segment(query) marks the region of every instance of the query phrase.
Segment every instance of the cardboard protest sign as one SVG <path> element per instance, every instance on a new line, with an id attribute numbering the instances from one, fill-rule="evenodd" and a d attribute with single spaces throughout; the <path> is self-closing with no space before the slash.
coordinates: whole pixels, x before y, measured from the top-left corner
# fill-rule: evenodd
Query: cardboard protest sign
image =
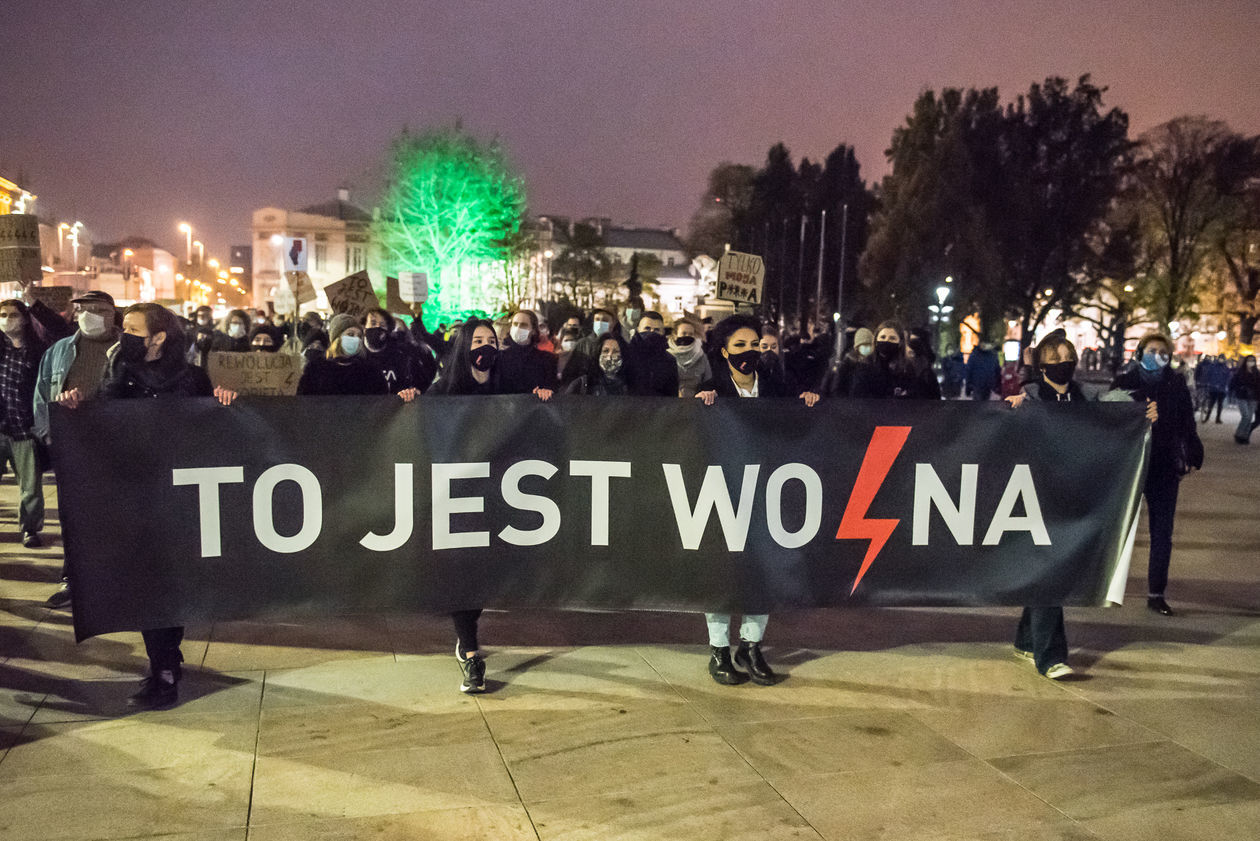
<path id="1" fill-rule="evenodd" d="M 402 300 L 409 303 L 423 303 L 427 300 L 428 290 L 428 283 L 427 274 L 423 272 L 400 272 L 398 277 L 399 285 L 399 293 Z"/>
<path id="2" fill-rule="evenodd" d="M 70 308 L 70 303 L 75 294 L 72 286 L 31 286 L 28 290 L 31 296 L 45 305 L 55 313 L 66 313 Z"/>
<path id="3" fill-rule="evenodd" d="M 414 314 L 414 308 L 413 304 L 407 302 L 399 295 L 399 282 L 398 278 L 390 277 L 386 277 L 386 297 L 385 308 L 391 313 L 395 314 L 410 315 Z"/>
<path id="4" fill-rule="evenodd" d="M 212 352 L 209 356 L 208 371 L 212 384 L 235 391 L 242 396 L 295 396 L 302 369 L 303 359 L 300 355 L 279 352 Z"/>
<path id="5" fill-rule="evenodd" d="M 734 302 L 756 305 L 761 304 L 765 270 L 764 262 L 760 256 L 738 252 L 728 251 L 719 262 L 715 298 Z"/>
<path id="6" fill-rule="evenodd" d="M 380 306 L 379 302 L 367 271 L 359 271 L 323 288 L 331 309 L 335 313 L 346 313 L 361 319 L 367 312 Z"/>
<path id="7" fill-rule="evenodd" d="M 41 280 L 43 276 L 39 238 L 38 217 L 28 214 L 0 214 L 0 283 L 18 283 L 22 285 Z"/>
<path id="8" fill-rule="evenodd" d="M 289 271 L 285 273 L 285 278 L 290 290 L 295 296 L 298 304 L 308 303 L 316 300 L 317 296 L 314 286 L 306 271 Z"/>

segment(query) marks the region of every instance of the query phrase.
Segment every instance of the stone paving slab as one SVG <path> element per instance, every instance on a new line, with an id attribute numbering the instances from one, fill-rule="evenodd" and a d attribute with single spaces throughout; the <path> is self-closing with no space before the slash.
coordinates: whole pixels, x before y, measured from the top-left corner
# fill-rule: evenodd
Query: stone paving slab
<path id="1" fill-rule="evenodd" d="M 704 624 L 700 616 L 651 612 L 486 611 L 483 621 L 489 693 L 460 695 L 448 618 L 428 615 L 349 616 L 316 623 L 226 623 L 189 629 L 180 706 L 168 711 L 132 713 L 122 703 L 146 665 L 138 634 L 114 634 L 75 644 L 68 612 L 42 607 L 57 583 L 61 561 L 54 486 L 49 484 L 48 548 L 24 550 L 14 537 L 16 490 L 10 476 L 0 490 L 0 839 L 164 839 L 170 841 L 392 839 L 898 839 L 1040 841 L 1260 838 L 1260 450 L 1234 446 L 1226 426 L 1203 426 L 1208 468 L 1182 485 L 1169 597 L 1179 615 L 1161 618 L 1143 607 L 1146 540 L 1143 533 L 1123 608 L 1067 610 L 1067 629 L 1078 680 L 1051 683 L 1010 653 L 1015 609 L 794 611 L 772 617 L 766 652 L 786 678 L 776 686 L 719 687 L 707 676 Z"/>

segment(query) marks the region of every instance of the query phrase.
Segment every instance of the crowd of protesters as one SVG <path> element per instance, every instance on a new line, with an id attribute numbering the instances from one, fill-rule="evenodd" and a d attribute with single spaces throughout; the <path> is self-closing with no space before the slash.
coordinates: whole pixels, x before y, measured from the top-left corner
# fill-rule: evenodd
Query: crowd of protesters
<path id="1" fill-rule="evenodd" d="M 832 332 L 791 336 L 747 313 L 720 319 L 668 318 L 639 306 L 571 314 L 554 329 L 534 312 L 519 309 L 494 320 L 472 318 L 429 331 L 420 316 L 407 323 L 381 308 L 359 318 L 341 313 L 326 320 L 316 313 L 278 323 L 262 311 L 231 310 L 216 321 L 210 307 L 198 308 L 185 319 L 156 304 L 136 304 L 119 313 L 108 294 L 93 291 L 76 298 L 68 320 L 33 299 L 0 301 L 0 397 L 4 423 L 0 443 L 19 483 L 22 545 L 38 549 L 43 521 L 42 474 L 50 441 L 48 406 L 56 402 L 71 408 L 90 401 L 175 395 L 211 396 L 228 405 L 237 395 L 212 386 L 206 373 L 212 353 L 299 353 L 304 360 L 298 395 L 395 395 L 408 402 L 427 396 L 521 394 L 545 401 L 557 394 L 699 399 L 706 405 L 742 398 L 800 401 L 809 406 L 831 399 L 939 400 L 955 396 L 984 401 L 1003 393 L 1004 376 L 992 343 L 981 343 L 965 362 L 955 349 L 937 361 L 930 334 L 890 321 L 859 327 L 839 344 Z M 1196 403 L 1206 421 L 1214 405 L 1220 418 L 1221 391 L 1231 393 L 1244 413 L 1237 436 L 1242 443 L 1253 429 L 1260 382 L 1253 356 L 1222 376 L 1208 359 L 1196 371 L 1199 399 L 1193 399 L 1185 377 L 1170 366 L 1172 341 L 1153 333 L 1142 340 L 1133 359 L 1115 378 L 1108 398 L 1144 401 L 1154 432 L 1145 492 L 1150 514 L 1151 537 L 1148 608 L 1166 616 L 1174 613 L 1165 600 L 1177 490 L 1182 477 L 1202 464 L 1202 448 L 1195 429 Z M 745 615 L 739 626 L 740 640 L 732 659 L 729 614 L 708 613 L 709 672 L 719 684 L 773 684 L 777 677 L 760 650 L 769 616 Z M 1030 401 L 1063 403 L 1087 399 L 1074 377 L 1082 357 L 1060 329 L 1029 350 L 1011 406 Z M 1071 675 L 1061 606 L 1035 604 L 1024 610 L 1014 647 L 1049 678 Z M 182 628 L 144 631 L 151 672 L 132 702 L 147 707 L 169 706 L 177 698 Z M 453 613 L 462 692 L 483 691 L 485 669 L 478 638 L 479 609 Z M 70 605 L 73 584 L 64 570 L 61 586 L 48 602 L 52 608 Z"/>

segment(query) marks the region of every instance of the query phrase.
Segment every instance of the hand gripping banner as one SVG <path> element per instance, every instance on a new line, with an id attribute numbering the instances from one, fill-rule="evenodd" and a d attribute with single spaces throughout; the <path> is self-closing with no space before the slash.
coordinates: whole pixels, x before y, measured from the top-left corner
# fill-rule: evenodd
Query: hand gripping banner
<path id="1" fill-rule="evenodd" d="M 795 607 L 1103 604 L 1122 599 L 1137 520 L 1150 429 L 1139 404 L 1027 404 L 1015 411 L 1001 403 L 834 400 L 809 409 L 796 401 L 728 400 L 707 408 L 698 401 L 637 398 L 421 397 L 408 406 L 395 398 L 313 397 L 240 400 L 229 408 L 208 399 L 97 401 L 74 410 L 52 407 L 53 449 L 66 554 L 73 584 L 77 636 L 207 621 L 486 607 L 576 607 L 764 612 Z"/>

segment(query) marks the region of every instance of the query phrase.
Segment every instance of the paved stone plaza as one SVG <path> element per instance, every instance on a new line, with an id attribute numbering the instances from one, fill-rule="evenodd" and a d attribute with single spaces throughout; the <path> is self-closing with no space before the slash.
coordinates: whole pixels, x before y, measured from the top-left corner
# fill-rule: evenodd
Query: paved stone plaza
<path id="1" fill-rule="evenodd" d="M 489 693 L 462 697 L 448 619 L 428 616 L 357 616 L 305 624 L 230 623 L 189 629 L 183 703 L 173 710 L 129 715 L 122 704 L 146 666 L 139 634 L 118 634 L 74 644 L 69 613 L 43 608 L 61 568 L 54 487 L 49 484 L 49 548 L 25 551 L 17 540 L 15 488 L 9 476 L 0 496 L 0 840 L 164 838 L 168 841 L 498 839 L 1013 839 L 1024 840 L 1260 839 L 1260 437 L 1250 449 L 1234 445 L 1228 423 L 1202 425 L 1207 469 L 1183 483 L 1168 598 L 1180 615 L 1168 619 L 1146 611 L 1144 530 L 1124 608 L 1068 610 L 1068 632 L 1079 680 L 1051 683 L 1011 654 L 1013 610 L 834 610 L 775 615 L 767 637 L 769 659 L 789 677 L 777 687 L 719 687 L 707 676 L 704 622 L 693 615 L 537 612 L 489 613 L 482 619 Z"/>

